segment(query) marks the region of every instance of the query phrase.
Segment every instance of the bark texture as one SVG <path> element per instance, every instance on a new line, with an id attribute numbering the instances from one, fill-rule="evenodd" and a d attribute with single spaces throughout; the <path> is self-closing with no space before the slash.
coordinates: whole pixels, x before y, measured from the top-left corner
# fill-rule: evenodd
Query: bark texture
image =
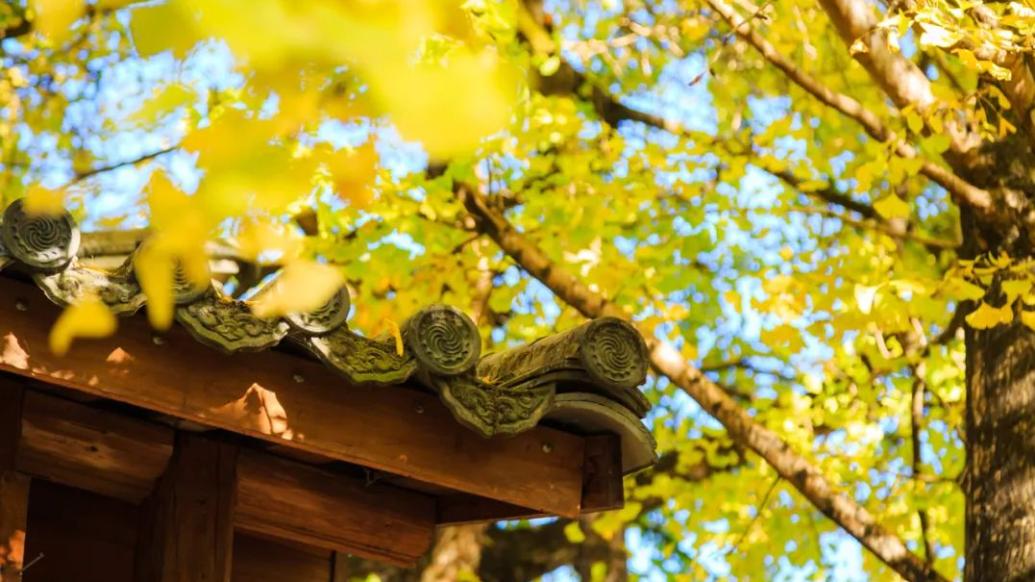
<path id="1" fill-rule="evenodd" d="M 986 330 L 968 330 L 966 336 L 967 368 L 967 449 L 968 457 L 966 527 L 966 579 L 971 582 L 1023 580 L 1035 580 L 1035 334 L 1019 322 Z"/>
<path id="2" fill-rule="evenodd" d="M 984 330 L 966 328 L 966 376 L 967 386 L 966 437 L 967 467 L 964 482 L 966 498 L 966 579 L 970 582 L 1035 580 L 1035 333 L 1016 319 L 1013 323 Z M 981 165 L 971 171 L 970 180 L 1012 190 L 1028 204 L 1035 199 L 1035 184 L 1029 172 L 1035 159 L 1027 136 L 1016 134 L 1000 143 L 983 148 Z M 1031 258 L 1034 252 L 1022 222 L 1007 230 L 985 223 L 964 209 L 960 216 L 964 236 L 963 258 L 975 259 L 989 252 L 995 255 L 1005 252 L 1016 260 Z M 996 279 L 985 300 L 998 307 L 1007 301 L 996 287 L 1003 281 Z"/>

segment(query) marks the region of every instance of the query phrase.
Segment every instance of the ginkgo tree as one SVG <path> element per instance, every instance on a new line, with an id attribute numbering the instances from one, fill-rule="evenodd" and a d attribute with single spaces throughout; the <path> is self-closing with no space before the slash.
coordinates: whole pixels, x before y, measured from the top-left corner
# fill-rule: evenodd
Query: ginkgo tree
<path id="1" fill-rule="evenodd" d="M 1033 159 L 1035 76 L 1028 65 L 1035 11 L 1028 3 L 696 0 L 656 1 L 426 0 L 157 0 L 152 2 L 36 0 L 6 3 L 1 13 L 0 152 L 4 201 L 23 196 L 34 213 L 69 209 L 100 230 L 147 227 L 135 256 L 153 326 L 171 324 L 173 279 L 209 280 L 213 244 L 229 246 L 238 260 L 255 268 L 226 282 L 225 291 L 251 298 L 256 313 L 270 316 L 318 305 L 345 280 L 361 306 L 350 325 L 367 333 L 387 332 L 430 298 L 469 307 L 490 346 L 526 341 L 604 314 L 631 319 L 649 342 L 655 375 L 647 389 L 662 461 L 652 471 L 631 477 L 626 509 L 591 519 L 448 529 L 422 574 L 356 563 L 356 571 L 391 578 L 453 579 L 466 569 L 485 579 L 530 579 L 567 565 L 585 578 L 619 580 L 633 573 L 766 579 L 782 576 L 850 578 L 857 551 L 865 578 L 1010 580 L 1035 574 L 1035 483 L 1029 433 L 1035 360 Z M 74 337 L 111 333 L 117 322 L 95 301 L 71 307 L 53 329 L 53 349 L 68 350 Z"/>

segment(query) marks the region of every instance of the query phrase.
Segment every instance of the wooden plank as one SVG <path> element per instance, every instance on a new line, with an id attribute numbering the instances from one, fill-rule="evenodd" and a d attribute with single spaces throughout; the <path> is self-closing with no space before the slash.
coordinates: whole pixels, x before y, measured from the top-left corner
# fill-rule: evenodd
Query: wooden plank
<path id="1" fill-rule="evenodd" d="M 586 437 L 583 484 L 582 513 L 590 513 L 618 509 L 624 505 L 624 496 L 620 439 L 617 435 L 604 434 Z M 464 494 L 447 494 L 439 497 L 438 516 L 437 521 L 439 525 L 455 525 L 491 521 L 539 518 L 547 515 L 528 508 L 481 497 Z"/>
<path id="2" fill-rule="evenodd" d="M 237 533 L 234 540 L 232 582 L 329 582 L 331 578 L 331 551 L 307 551 L 297 546 L 289 545 L 272 540 L 242 533 Z"/>
<path id="3" fill-rule="evenodd" d="M 164 471 L 172 454 L 174 431 L 170 428 L 51 396 L 30 391 L 26 394 L 22 422 L 22 445 L 19 452 L 17 466 L 21 472 L 103 495 L 138 503 L 151 494 L 158 479 Z"/>
<path id="4" fill-rule="evenodd" d="M 236 492 L 235 478 L 237 454 L 236 446 L 181 432 L 176 439 L 176 449 L 167 471 L 153 496 L 146 503 L 139 533 L 135 570 L 137 582 L 229 582 L 231 569 L 234 509 Z"/>
<path id="5" fill-rule="evenodd" d="M 584 483 L 582 502 L 584 513 L 604 511 L 623 508 L 624 502 L 624 494 L 620 437 L 611 433 L 587 437 L 585 442 Z"/>
<path id="6" fill-rule="evenodd" d="M 491 521 L 522 519 L 529 519 L 548 516 L 546 514 L 522 507 L 493 500 L 469 495 L 459 494 L 439 497 L 438 516 L 437 521 L 439 525 L 459 525 Z"/>
<path id="7" fill-rule="evenodd" d="M 0 378 L 0 469 L 0 582 L 20 580 L 24 563 L 30 484 L 29 478 L 15 471 L 15 462 L 19 445 L 24 390 L 9 378 Z"/>
<path id="8" fill-rule="evenodd" d="M 28 523 L 31 533 L 26 548 L 27 561 L 32 564 L 24 574 L 24 582 L 132 582 L 138 511 L 135 505 L 70 487 L 34 479 L 31 492 Z"/>
<path id="9" fill-rule="evenodd" d="M 35 287 L 0 277 L 0 369 L 211 426 L 265 439 L 282 445 L 553 514 L 575 517 L 580 513 L 584 438 L 542 426 L 512 438 L 484 439 L 458 424 L 433 395 L 398 387 L 374 389 L 350 386 L 319 363 L 279 352 L 226 355 L 202 346 L 176 327 L 157 344 L 144 318 L 121 319 L 119 335 L 103 340 L 78 342 L 64 359 L 53 356 L 47 347 L 47 334 L 58 312 Z M 17 299 L 25 310 L 14 308 Z"/>
<path id="10" fill-rule="evenodd" d="M 339 475 L 292 461 L 252 451 L 242 451 L 239 460 L 236 523 L 241 530 L 269 535 L 332 550 L 343 551 L 369 558 L 400 565 L 411 565 L 431 547 L 435 525 L 435 499 L 429 496 L 378 483 L 368 484 L 363 480 Z"/>

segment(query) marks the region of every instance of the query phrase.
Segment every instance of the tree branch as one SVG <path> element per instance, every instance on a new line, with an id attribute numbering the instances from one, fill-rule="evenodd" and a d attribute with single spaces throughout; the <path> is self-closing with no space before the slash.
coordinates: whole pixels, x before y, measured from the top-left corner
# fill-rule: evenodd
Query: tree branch
<path id="1" fill-rule="evenodd" d="M 154 159 L 175 150 L 180 146 L 176 145 L 142 155 L 136 158 L 94 168 L 76 173 L 75 177 L 65 186 L 72 185 L 94 176 L 121 168 L 131 166 Z"/>
<path id="2" fill-rule="evenodd" d="M 5 40 L 11 38 L 16 38 L 27 34 L 32 31 L 32 23 L 22 14 L 19 20 L 10 24 L 6 27 L 0 29 L 0 40 Z"/>
<path id="3" fill-rule="evenodd" d="M 879 141 L 896 141 L 898 136 L 886 129 L 880 119 L 854 99 L 846 95 L 834 92 L 800 70 L 780 54 L 728 5 L 721 0 L 708 0 L 709 4 L 733 27 L 735 31 L 791 80 L 825 104 L 859 123 L 870 136 Z M 563 61 L 561 67 L 553 76 L 540 79 L 540 91 L 545 95 L 575 95 L 581 86 L 588 85 L 591 90 L 591 103 L 598 116 L 613 128 L 621 121 L 634 121 L 679 135 L 686 135 L 686 130 L 677 123 L 667 119 L 635 110 L 619 102 L 610 94 Z M 924 160 L 919 172 L 946 189 L 957 204 L 971 206 L 982 219 L 998 223 L 1007 220 L 995 210 L 991 193 L 973 185 L 947 169 L 931 161 Z M 557 53 L 557 47 L 549 33 L 534 16 L 535 11 L 520 3 L 517 27 L 536 52 L 549 55 Z M 828 197 L 828 201 L 862 213 L 869 218 L 876 214 L 874 210 L 847 197 L 835 196 Z M 906 158 L 918 157 L 916 149 L 908 143 L 900 143 L 894 147 L 897 154 Z M 824 191 L 816 193 L 819 197 L 830 192 Z"/>
<path id="4" fill-rule="evenodd" d="M 797 211 L 812 213 L 837 219 L 847 225 L 862 229 L 867 229 L 875 231 L 900 241 L 911 241 L 921 245 L 933 252 L 948 250 L 957 250 L 962 244 L 958 241 L 935 238 L 909 232 L 879 218 L 875 220 L 857 220 L 825 208 L 793 208 Z"/>
<path id="5" fill-rule="evenodd" d="M 35 30 L 34 23 L 27 18 L 25 12 L 19 13 L 19 20 L 10 22 L 6 27 L 0 29 L 0 41 L 12 38 L 17 38 L 30 34 Z M 131 0 L 116 7 L 99 7 L 92 5 L 87 6 L 83 12 L 82 16 L 94 17 L 95 16 L 102 16 L 113 13 L 120 9 L 124 8 L 147 1 L 148 0 Z"/>
<path id="6" fill-rule="evenodd" d="M 724 391 L 697 369 L 685 361 L 675 347 L 641 330 L 648 345 L 652 366 L 690 396 L 722 424 L 735 442 L 756 452 L 821 511 L 902 576 L 913 581 L 946 580 L 931 567 L 908 549 L 900 538 L 882 528 L 868 511 L 846 495 L 835 491 L 830 483 L 814 465 L 793 450 L 775 433 L 760 424 Z M 554 263 L 535 245 L 528 240 L 487 204 L 484 197 L 469 187 L 459 186 L 458 193 L 468 210 L 475 218 L 479 229 L 495 241 L 500 248 L 523 269 L 550 289 L 562 300 L 589 318 L 609 316 L 630 320 L 624 310 L 584 284 L 562 267 Z"/>
<path id="7" fill-rule="evenodd" d="M 781 476 L 776 476 L 766 491 L 761 501 L 758 506 L 756 514 L 740 534 L 730 550 L 730 552 L 738 551 L 741 544 L 762 516 L 768 506 L 769 500 L 772 494 L 781 480 Z"/>
<path id="8" fill-rule="evenodd" d="M 853 51 L 853 56 L 869 73 L 872 78 L 900 109 L 912 105 L 919 111 L 926 111 L 937 103 L 929 81 L 919 68 L 899 52 L 891 49 L 884 37 L 885 32 L 877 28 L 878 21 L 870 3 L 853 0 L 820 0 L 820 4 L 827 13 L 842 39 L 850 47 L 856 46 L 862 49 Z"/>
<path id="9" fill-rule="evenodd" d="M 875 209 L 870 205 L 856 200 L 836 188 L 829 181 L 822 187 L 814 190 L 804 191 L 800 188 L 803 181 L 788 170 L 777 171 L 767 170 L 771 174 L 784 182 L 791 187 L 804 192 L 805 194 L 842 207 L 848 210 L 855 212 L 868 219 L 878 220 L 882 219 Z"/>
<path id="10" fill-rule="evenodd" d="M 781 54 L 730 6 L 722 0 L 705 0 L 732 27 L 735 33 L 758 50 L 766 60 L 779 69 L 792 81 L 820 101 L 859 123 L 871 137 L 881 142 L 895 143 L 895 151 L 899 156 L 912 159 L 918 157 L 918 152 L 912 145 L 900 141 L 896 135 L 885 127 L 878 117 L 853 98 L 847 95 L 833 91 L 797 67 Z M 978 216 L 994 224 L 1002 222 L 1003 218 L 996 211 L 992 195 L 987 191 L 971 184 L 944 167 L 924 159 L 919 172 L 946 189 L 957 203 L 971 207 Z"/>
<path id="11" fill-rule="evenodd" d="M 559 48 L 541 21 L 544 14 L 538 5 L 531 7 L 527 4 L 536 4 L 535 0 L 525 0 L 518 3 L 518 30 L 536 53 L 546 56 L 552 55 L 562 59 L 559 69 L 552 75 L 546 77 L 538 76 L 538 89 L 544 95 L 577 95 L 581 86 L 588 86 L 590 90 L 590 101 L 597 115 L 611 127 L 616 127 L 620 121 L 632 121 L 678 134 L 684 131 L 681 125 L 673 121 L 633 109 L 621 103 L 603 88 L 583 74 L 575 70 L 568 62 L 563 60 Z"/>
<path id="12" fill-rule="evenodd" d="M 924 404 L 926 385 L 923 376 L 924 365 L 922 362 L 912 367 L 913 374 L 912 393 L 910 416 L 910 432 L 912 453 L 911 474 L 914 478 L 922 473 L 922 445 L 920 435 L 923 426 Z M 927 511 L 922 507 L 917 510 L 920 526 L 921 538 L 923 543 L 925 561 L 929 564 L 933 564 L 935 556 L 933 543 L 929 535 L 929 517 Z"/>

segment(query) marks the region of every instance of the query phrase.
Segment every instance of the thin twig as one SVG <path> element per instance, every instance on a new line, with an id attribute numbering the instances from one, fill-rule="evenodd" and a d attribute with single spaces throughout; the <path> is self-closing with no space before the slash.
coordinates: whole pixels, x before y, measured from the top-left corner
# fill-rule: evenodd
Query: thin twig
<path id="1" fill-rule="evenodd" d="M 86 179 L 100 174 L 152 160 L 160 156 L 176 150 L 179 146 L 178 145 L 165 148 L 128 160 L 94 168 L 76 173 L 75 177 L 64 186 L 66 187 L 78 183 Z"/>
<path id="2" fill-rule="evenodd" d="M 920 435 L 923 426 L 924 406 L 924 399 L 926 384 L 923 379 L 924 363 L 922 362 L 912 367 L 914 379 L 912 385 L 912 397 L 910 414 L 911 426 L 910 432 L 912 451 L 911 473 L 914 477 L 921 474 L 922 464 L 922 445 Z M 929 564 L 933 564 L 935 555 L 933 543 L 929 535 L 929 516 L 926 510 L 921 507 L 917 509 L 920 526 L 921 537 L 923 544 L 925 561 Z"/>
<path id="3" fill-rule="evenodd" d="M 781 480 L 781 478 L 778 474 L 773 480 L 763 497 L 761 502 L 755 515 L 747 526 L 740 535 L 729 551 L 731 553 L 739 549 L 740 545 L 756 523 L 760 519 L 768 504 L 770 497 Z"/>
<path id="4" fill-rule="evenodd" d="M 959 241 L 934 238 L 897 229 L 892 225 L 882 221 L 868 220 L 858 220 L 827 208 L 811 207 L 792 207 L 793 211 L 816 214 L 831 218 L 836 218 L 846 225 L 875 231 L 898 240 L 916 242 L 932 251 L 955 250 L 962 246 Z"/>

